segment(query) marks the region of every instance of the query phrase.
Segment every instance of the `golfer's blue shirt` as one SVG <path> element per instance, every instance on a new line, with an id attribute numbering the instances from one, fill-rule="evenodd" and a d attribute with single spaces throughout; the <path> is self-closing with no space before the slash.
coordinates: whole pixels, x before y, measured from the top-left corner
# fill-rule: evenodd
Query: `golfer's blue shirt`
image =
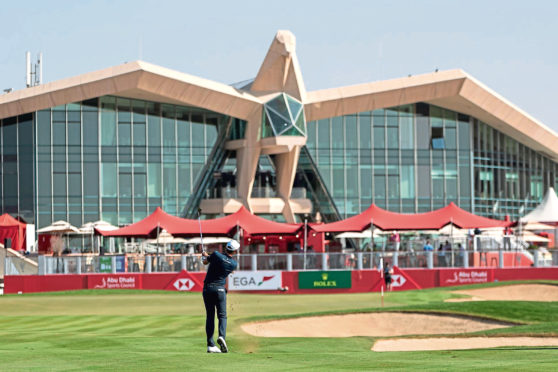
<path id="1" fill-rule="evenodd" d="M 207 273 L 204 281 L 204 285 L 225 286 L 227 276 L 237 268 L 237 263 L 234 259 L 223 254 L 219 252 L 215 251 L 208 258 L 209 265 Z"/>

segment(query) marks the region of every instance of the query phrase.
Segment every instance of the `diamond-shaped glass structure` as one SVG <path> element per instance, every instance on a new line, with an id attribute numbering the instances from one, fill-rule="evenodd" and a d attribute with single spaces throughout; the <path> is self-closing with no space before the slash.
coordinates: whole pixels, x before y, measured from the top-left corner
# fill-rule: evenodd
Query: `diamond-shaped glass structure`
<path id="1" fill-rule="evenodd" d="M 264 105 L 262 125 L 262 137 L 266 137 L 286 135 L 302 136 L 306 136 L 306 125 L 303 106 L 301 102 L 284 93 L 281 93 L 266 103 Z"/>

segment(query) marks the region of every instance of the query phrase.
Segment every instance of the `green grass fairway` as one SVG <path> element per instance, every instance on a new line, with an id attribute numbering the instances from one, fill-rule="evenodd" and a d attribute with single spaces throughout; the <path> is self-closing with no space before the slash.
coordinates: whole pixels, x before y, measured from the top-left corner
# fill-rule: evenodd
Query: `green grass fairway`
<path id="1" fill-rule="evenodd" d="M 451 370 L 558 370 L 558 350 L 554 348 L 507 348 L 459 351 L 377 353 L 370 351 L 375 338 L 367 337 L 337 338 L 259 338 L 250 336 L 240 331 L 240 324 L 250 320 L 314 314 L 381 311 L 379 294 L 269 295 L 228 294 L 229 324 L 227 341 L 232 352 L 228 354 L 206 354 L 204 323 L 205 318 L 201 294 L 151 291 L 84 291 L 61 293 L 0 296 L 0 371 L 96 370 L 117 371 L 170 370 L 191 371 L 214 370 L 228 371 L 323 370 L 424 370 L 428 371 Z M 385 296 L 385 310 L 455 313 L 509 321 L 518 325 L 510 328 L 479 332 L 483 334 L 558 336 L 558 302 L 545 303 L 525 302 L 481 302 L 443 303 L 444 299 L 460 296 L 449 293 L 451 289 L 426 290 L 390 293 Z"/>

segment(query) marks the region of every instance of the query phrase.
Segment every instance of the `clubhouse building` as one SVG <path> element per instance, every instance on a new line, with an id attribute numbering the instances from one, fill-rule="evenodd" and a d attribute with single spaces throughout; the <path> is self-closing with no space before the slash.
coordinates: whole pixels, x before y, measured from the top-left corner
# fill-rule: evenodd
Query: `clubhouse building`
<path id="1" fill-rule="evenodd" d="M 373 204 L 393 212 L 412 213 L 431 211 L 453 202 L 467 211 L 488 217 L 516 219 L 538 205 L 548 187 L 558 188 L 558 135 L 461 70 L 440 71 L 422 75 L 307 92 L 295 51 L 295 37 L 288 31 L 278 31 L 254 80 L 231 86 L 138 61 L 0 95 L 0 153 L 1 159 L 0 212 L 18 216 L 39 228 L 63 219 L 76 226 L 101 219 L 120 226 L 141 220 L 160 206 L 169 214 L 194 218 L 199 207 L 206 218 L 234 213 L 243 205 L 251 212 L 275 221 L 298 222 L 303 220 L 331 222 L 358 214 Z"/>

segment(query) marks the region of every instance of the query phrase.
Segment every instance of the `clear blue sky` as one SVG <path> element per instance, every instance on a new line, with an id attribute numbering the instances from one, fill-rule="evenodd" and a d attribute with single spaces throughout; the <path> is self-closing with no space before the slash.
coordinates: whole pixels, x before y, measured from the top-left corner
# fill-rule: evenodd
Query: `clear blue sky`
<path id="1" fill-rule="evenodd" d="M 297 37 L 297 53 L 308 90 L 320 89 L 399 77 L 446 69 L 461 68 L 558 133 L 558 119 L 556 112 L 558 81 L 558 1 L 471 0 L 467 1 L 371 1 L 193 1 L 118 1 L 98 0 L 89 1 L 5 1 L 0 8 L 0 88 L 23 89 L 25 81 L 25 50 L 44 53 L 44 82 L 51 81 L 139 59 L 173 69 L 225 83 L 231 83 L 254 77 L 277 30 L 290 29 Z"/>

